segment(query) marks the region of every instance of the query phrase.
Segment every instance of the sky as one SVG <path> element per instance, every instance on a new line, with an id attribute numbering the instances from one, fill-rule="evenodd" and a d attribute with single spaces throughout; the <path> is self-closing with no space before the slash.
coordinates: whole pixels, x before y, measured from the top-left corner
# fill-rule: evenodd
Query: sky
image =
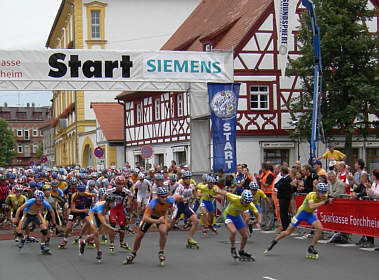
<path id="1" fill-rule="evenodd" d="M 62 0 L 0 0 L 1 13 L 0 20 L 0 49 L 15 50 L 26 50 L 45 49 L 45 44 Z M 7 102 L 8 106 L 26 106 L 26 103 L 35 103 L 36 106 L 47 106 L 51 105 L 52 92 L 48 91 L 42 92 L 30 91 L 0 91 L 0 106 Z"/>

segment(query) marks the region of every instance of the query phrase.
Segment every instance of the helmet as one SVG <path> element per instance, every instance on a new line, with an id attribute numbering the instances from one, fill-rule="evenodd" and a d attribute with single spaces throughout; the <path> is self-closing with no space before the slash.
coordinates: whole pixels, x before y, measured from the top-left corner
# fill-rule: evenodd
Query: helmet
<path id="1" fill-rule="evenodd" d="M 193 177 L 192 176 L 192 172 L 188 170 L 187 170 L 183 172 L 182 177 L 184 179 Z"/>
<path id="2" fill-rule="evenodd" d="M 44 184 L 45 183 L 41 181 L 37 183 L 37 187 L 38 189 L 42 189 Z"/>
<path id="3" fill-rule="evenodd" d="M 109 180 L 108 179 L 104 179 L 101 181 L 101 185 L 104 187 L 107 187 L 109 184 Z"/>
<path id="4" fill-rule="evenodd" d="M 259 185 L 255 182 L 253 181 L 249 184 L 249 188 L 254 191 L 258 190 L 259 189 Z"/>
<path id="5" fill-rule="evenodd" d="M 162 174 L 158 173 L 156 174 L 155 175 L 155 180 L 164 180 L 164 176 Z"/>
<path id="6" fill-rule="evenodd" d="M 16 175 L 14 173 L 10 173 L 8 176 L 9 179 L 16 179 Z"/>
<path id="7" fill-rule="evenodd" d="M 18 184 L 17 186 L 16 184 L 15 191 L 18 192 L 22 192 L 24 188 L 23 185 Z"/>
<path id="8" fill-rule="evenodd" d="M 29 185 L 31 188 L 35 188 L 37 185 L 35 181 L 31 181 L 30 180 Z"/>
<path id="9" fill-rule="evenodd" d="M 86 186 L 87 185 L 83 184 L 80 180 L 76 187 L 77 191 L 82 192 L 84 192 L 86 190 Z"/>
<path id="10" fill-rule="evenodd" d="M 114 173 L 113 175 L 113 172 L 109 171 L 106 173 L 107 177 L 113 177 Z"/>
<path id="11" fill-rule="evenodd" d="M 52 186 L 54 187 L 59 185 L 59 181 L 57 180 L 52 180 L 51 183 Z"/>
<path id="12" fill-rule="evenodd" d="M 39 190 L 36 190 L 34 193 L 34 195 L 35 199 L 39 201 L 43 201 L 45 197 L 45 196 L 43 192 Z"/>
<path id="13" fill-rule="evenodd" d="M 70 179 L 70 183 L 73 184 L 77 184 L 77 180 L 76 177 L 71 177 Z"/>
<path id="14" fill-rule="evenodd" d="M 124 176 L 117 176 L 115 179 L 115 183 L 118 185 L 124 185 L 126 182 L 126 180 Z"/>
<path id="15" fill-rule="evenodd" d="M 88 186 L 94 187 L 96 185 L 96 181 L 94 180 L 89 180 L 88 182 Z"/>
<path id="16" fill-rule="evenodd" d="M 51 190 L 51 186 L 49 184 L 45 184 L 42 189 L 45 191 L 46 190 Z"/>
<path id="17" fill-rule="evenodd" d="M 86 169 L 85 168 L 81 168 L 79 172 L 80 173 L 87 173 Z"/>
<path id="18" fill-rule="evenodd" d="M 328 192 L 328 185 L 324 183 L 318 183 L 316 187 L 316 188 L 320 193 L 324 194 Z"/>
<path id="19" fill-rule="evenodd" d="M 90 175 L 91 178 L 97 178 L 98 177 L 98 173 L 96 172 L 92 172 Z"/>
<path id="20" fill-rule="evenodd" d="M 160 186 L 162 187 L 158 187 L 157 190 L 157 195 L 159 196 L 163 196 L 168 194 L 169 192 L 167 187 L 165 186 Z"/>
<path id="21" fill-rule="evenodd" d="M 213 184 L 216 183 L 216 178 L 212 176 L 209 175 L 208 178 L 208 182 L 209 184 Z"/>
<path id="22" fill-rule="evenodd" d="M 202 181 L 207 182 L 208 182 L 209 175 L 205 173 L 205 174 L 202 175 Z"/>
<path id="23" fill-rule="evenodd" d="M 141 171 L 138 175 L 138 179 L 144 179 L 145 177 L 145 176 Z"/>
<path id="24" fill-rule="evenodd" d="M 250 190 L 244 190 L 241 195 L 241 200 L 247 203 L 251 203 L 253 200 L 253 196 Z"/>
<path id="25" fill-rule="evenodd" d="M 78 173 L 81 175 L 79 177 L 82 179 L 88 179 L 88 174 L 86 173 Z"/>
<path id="26" fill-rule="evenodd" d="M 105 195 L 107 191 L 106 188 L 100 188 L 99 191 L 99 195 L 103 195 L 104 196 Z"/>
<path id="27" fill-rule="evenodd" d="M 39 173 L 35 173 L 34 178 L 36 179 L 41 177 Z"/>
<path id="28" fill-rule="evenodd" d="M 5 181 L 6 180 L 6 176 L 4 174 L 0 174 L 0 181 Z"/>
<path id="29" fill-rule="evenodd" d="M 57 179 L 58 174 L 56 173 L 58 172 L 52 172 L 51 176 L 53 179 Z"/>
<path id="30" fill-rule="evenodd" d="M 176 182 L 178 180 L 178 176 L 176 174 L 172 174 L 170 175 L 170 179 L 172 182 Z"/>
<path id="31" fill-rule="evenodd" d="M 106 194 L 105 199 L 106 202 L 109 203 L 116 201 L 115 200 L 115 196 L 112 194 Z"/>

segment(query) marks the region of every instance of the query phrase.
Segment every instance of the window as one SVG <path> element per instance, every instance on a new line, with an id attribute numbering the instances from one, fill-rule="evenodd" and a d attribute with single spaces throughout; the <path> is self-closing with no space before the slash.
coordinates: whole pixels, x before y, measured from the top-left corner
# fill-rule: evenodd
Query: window
<path id="1" fill-rule="evenodd" d="M 24 131 L 24 138 L 25 140 L 29 140 L 29 131 L 30 130 L 26 129 Z"/>
<path id="2" fill-rule="evenodd" d="M 134 156 L 134 160 L 135 164 L 137 162 L 139 162 L 141 167 L 145 167 L 145 161 L 142 157 L 141 155 L 136 155 Z"/>
<path id="3" fill-rule="evenodd" d="M 375 168 L 379 168 L 379 148 L 368 148 L 367 151 L 367 161 L 366 159 L 367 164 L 367 168 L 370 172 L 374 170 Z"/>
<path id="4" fill-rule="evenodd" d="M 264 161 L 270 161 L 272 165 L 279 164 L 280 164 L 284 161 L 289 162 L 289 149 L 264 149 Z"/>
<path id="5" fill-rule="evenodd" d="M 160 120 L 161 116 L 161 110 L 160 101 L 159 99 L 155 99 L 154 102 L 154 119 L 156 120 Z"/>
<path id="6" fill-rule="evenodd" d="M 17 137 L 22 137 L 23 136 L 23 132 L 22 129 L 17 129 Z"/>
<path id="7" fill-rule="evenodd" d="M 155 156 L 154 163 L 160 165 L 161 167 L 164 166 L 164 154 L 156 154 L 155 153 L 154 158 Z"/>
<path id="8" fill-rule="evenodd" d="M 178 117 L 182 117 L 184 113 L 184 101 L 183 94 L 178 94 L 177 97 L 177 115 Z"/>
<path id="9" fill-rule="evenodd" d="M 250 108 L 256 110 L 262 109 L 263 110 L 268 110 L 269 108 L 269 86 L 267 85 L 254 85 L 250 86 Z"/>
<path id="10" fill-rule="evenodd" d="M 27 119 L 27 115 L 26 112 L 17 112 L 16 116 L 17 114 L 17 120 L 26 120 Z"/>
<path id="11" fill-rule="evenodd" d="M 37 144 L 33 144 L 33 153 L 37 153 L 38 147 L 38 145 Z"/>
<path id="12" fill-rule="evenodd" d="M 174 152 L 174 158 L 177 163 L 178 166 L 183 165 L 187 163 L 186 151 L 182 151 L 178 152 Z"/>
<path id="13" fill-rule="evenodd" d="M 91 13 L 91 39 L 94 40 L 99 40 L 101 39 L 100 30 L 100 10 L 92 10 Z"/>
<path id="14" fill-rule="evenodd" d="M 140 103 L 139 102 L 136 106 L 136 124 L 141 124 L 142 122 L 142 104 Z"/>
<path id="15" fill-rule="evenodd" d="M 43 119 L 42 116 L 42 112 L 34 112 L 33 115 L 33 119 L 36 120 L 42 120 Z"/>
<path id="16" fill-rule="evenodd" d="M 22 144 L 18 144 L 17 151 L 18 153 L 22 153 L 23 152 L 23 148 Z"/>
<path id="17" fill-rule="evenodd" d="M 25 144 L 24 151 L 24 155 L 26 156 L 30 156 L 30 151 L 29 144 Z"/>
<path id="18" fill-rule="evenodd" d="M 2 118 L 6 120 L 9 120 L 10 118 L 10 112 L 0 112 L 0 118 Z"/>
<path id="19" fill-rule="evenodd" d="M 35 128 L 33 128 L 33 137 L 37 137 L 38 135 L 38 130 Z"/>

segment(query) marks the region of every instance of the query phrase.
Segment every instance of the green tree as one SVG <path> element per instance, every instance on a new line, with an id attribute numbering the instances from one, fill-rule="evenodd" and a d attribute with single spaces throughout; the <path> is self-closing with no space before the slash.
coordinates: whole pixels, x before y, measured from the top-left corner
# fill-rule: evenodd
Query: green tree
<path id="1" fill-rule="evenodd" d="M 376 127 L 376 122 L 370 121 L 369 114 L 378 114 L 379 98 L 378 91 L 378 33 L 374 34 L 370 33 L 365 23 L 374 16 L 374 11 L 367 9 L 368 0 L 313 0 L 316 6 L 316 15 L 318 24 L 320 28 L 320 40 L 323 70 L 323 90 L 321 110 L 322 114 L 322 123 L 324 134 L 327 139 L 338 132 L 345 135 L 345 152 L 350 162 L 352 158 L 352 139 L 354 132 L 359 131 L 363 137 L 367 137 L 370 128 Z M 301 25 L 297 38 L 301 46 L 300 50 L 301 56 L 295 60 L 291 60 L 287 75 L 293 75 L 298 74 L 304 80 L 302 85 L 304 93 L 300 97 L 290 101 L 290 108 L 293 120 L 299 121 L 297 127 L 292 133 L 293 138 L 309 139 L 310 135 L 312 115 L 308 110 L 312 108 L 313 88 L 313 73 L 314 69 L 312 33 L 308 11 L 303 11 Z"/>
<path id="2" fill-rule="evenodd" d="M 0 118 L 0 166 L 9 165 L 11 165 L 13 159 L 16 153 L 14 151 L 16 144 L 12 131 L 8 128 L 8 124 L 4 119 Z"/>

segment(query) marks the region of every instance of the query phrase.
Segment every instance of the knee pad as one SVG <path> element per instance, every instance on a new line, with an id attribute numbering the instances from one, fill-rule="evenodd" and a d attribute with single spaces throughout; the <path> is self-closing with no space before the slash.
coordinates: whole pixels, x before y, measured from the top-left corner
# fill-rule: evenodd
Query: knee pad
<path id="1" fill-rule="evenodd" d="M 126 231 L 125 230 L 125 225 L 121 226 L 120 225 L 120 230 Z"/>
<path id="2" fill-rule="evenodd" d="M 48 230 L 47 229 L 43 229 L 43 231 L 41 228 L 41 232 L 45 237 L 48 233 Z"/>

